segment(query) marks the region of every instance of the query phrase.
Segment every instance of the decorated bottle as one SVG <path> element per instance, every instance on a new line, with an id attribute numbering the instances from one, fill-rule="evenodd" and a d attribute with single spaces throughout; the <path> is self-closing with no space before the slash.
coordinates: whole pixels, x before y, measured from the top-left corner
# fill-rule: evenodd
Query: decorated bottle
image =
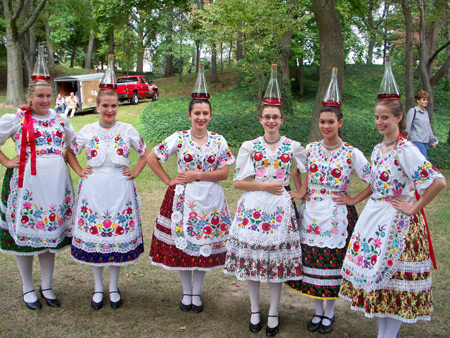
<path id="1" fill-rule="evenodd" d="M 277 79 L 277 65 L 272 63 L 271 70 L 270 80 L 263 99 L 263 103 L 269 105 L 281 105 L 282 103 L 282 99 L 281 97 Z"/>
<path id="2" fill-rule="evenodd" d="M 31 77 L 33 81 L 44 81 L 49 82 L 50 80 L 50 75 L 47 68 L 44 57 L 44 47 L 43 45 L 39 45 L 38 50 L 38 54 L 34 67 L 33 72 Z"/>
<path id="3" fill-rule="evenodd" d="M 385 70 L 383 78 L 380 86 L 378 92 L 378 100 L 397 100 L 401 97 L 394 77 L 392 72 L 390 55 L 386 55 L 385 60 Z"/>
<path id="4" fill-rule="evenodd" d="M 322 102 L 323 107 L 324 106 L 328 106 L 341 107 L 341 101 L 338 87 L 337 76 L 338 68 L 334 67 L 333 69 L 332 67 L 332 72 L 330 82 L 324 98 Z"/>
<path id="5" fill-rule="evenodd" d="M 204 69 L 204 64 L 199 64 L 198 76 L 195 84 L 194 89 L 191 95 L 193 100 L 194 99 L 202 99 L 207 100 L 210 98 L 210 94 L 208 92 L 205 78 Z"/>
<path id="6" fill-rule="evenodd" d="M 114 55 L 109 53 L 108 58 L 108 65 L 103 77 L 101 80 L 99 85 L 100 89 L 107 90 L 117 90 L 117 86 L 115 73 L 114 68 Z"/>

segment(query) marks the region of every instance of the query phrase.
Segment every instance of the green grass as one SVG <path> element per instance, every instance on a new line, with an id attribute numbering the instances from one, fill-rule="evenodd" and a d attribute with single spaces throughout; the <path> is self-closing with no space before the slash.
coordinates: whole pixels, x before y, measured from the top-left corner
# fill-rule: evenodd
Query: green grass
<path id="1" fill-rule="evenodd" d="M 105 307 L 98 311 L 91 310 L 90 303 L 94 283 L 90 267 L 73 261 L 68 250 L 57 255 L 53 287 L 62 303 L 62 308 L 54 309 L 44 306 L 42 310 L 34 312 L 27 309 L 21 299 L 21 280 L 13 256 L 0 254 L 2 273 L 0 280 L 0 337 L 11 337 L 197 337 L 265 337 L 264 329 L 258 334 L 251 334 L 248 329 L 249 301 L 246 283 L 236 282 L 233 277 L 225 275 L 219 270 L 208 273 L 202 290 L 205 309 L 202 314 L 182 313 L 178 307 L 182 292 L 178 274 L 151 265 L 147 258 L 154 224 L 166 187 L 147 167 L 136 180 L 143 204 L 142 212 L 144 240 L 146 252 L 137 263 L 123 268 L 119 281 L 124 303 L 121 309 L 114 311 L 105 302 Z M 426 209 L 439 269 L 433 272 L 434 311 L 432 321 L 402 326 L 399 337 L 448 337 L 448 324 L 450 320 L 450 306 L 447 301 L 450 290 L 450 235 L 448 229 L 450 188 L 448 185 Z M 281 325 L 279 337 L 318 337 L 306 330 L 306 324 L 314 311 L 314 301 L 283 288 L 280 304 Z M 375 320 L 364 319 L 361 313 L 351 311 L 347 302 L 341 300 L 337 302 L 335 328 L 330 337 L 375 337 L 377 328 Z M 149 111 L 162 105 L 168 110 L 171 105 L 164 102 L 175 102 L 180 116 L 174 123 L 187 123 L 186 113 L 187 101 L 172 101 L 163 97 L 160 102 L 145 101 L 136 106 L 126 104 L 120 105 L 118 119 L 136 125 L 143 110 Z M 240 98 L 246 95 L 244 91 L 235 90 L 236 99 L 232 97 L 221 105 L 213 101 L 214 111 L 213 121 L 229 105 L 233 105 L 237 115 L 249 108 L 248 119 L 255 118 L 250 103 L 246 106 L 240 104 Z M 230 174 L 228 181 L 221 182 L 233 214 L 241 192 L 233 188 Z M 97 114 L 90 113 L 76 115 L 71 121 L 76 130 L 99 119 Z M 261 306 L 263 325 L 265 325 L 269 306 L 268 286 L 264 284 L 261 288 Z M 301 114 L 295 118 L 306 118 L 312 103 L 301 100 L 296 105 Z M 361 180 L 356 179 L 351 182 L 349 194 L 354 195 L 365 187 Z M 170 175 L 176 175 L 176 160 L 172 156 L 164 166 Z M 34 278 L 36 289 L 40 284 L 40 271 L 38 260 L 34 259 Z M 13 144 L 8 140 L 4 151 L 9 157 L 14 155 Z M 104 285 L 107 292 L 109 275 L 107 267 L 104 274 Z M 441 170 L 449 182 L 450 170 Z M 156 144 L 144 136 L 148 146 L 152 147 Z M 259 134 L 262 129 L 256 123 L 254 132 Z M 136 163 L 137 155 L 133 153 L 131 165 Z M 232 147 L 232 153 L 237 156 L 238 147 Z M 360 213 L 365 203 L 361 203 L 357 208 Z M 85 163 L 84 156 L 79 156 L 81 164 Z M 78 178 L 71 172 L 75 184 Z M 345 110 L 346 118 L 352 113 Z M 213 95 L 213 100 L 221 95 Z"/>

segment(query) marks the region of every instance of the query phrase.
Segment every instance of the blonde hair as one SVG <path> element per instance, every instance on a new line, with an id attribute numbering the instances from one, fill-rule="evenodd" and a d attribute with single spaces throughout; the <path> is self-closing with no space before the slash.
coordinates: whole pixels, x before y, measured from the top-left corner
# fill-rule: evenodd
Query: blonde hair
<path id="1" fill-rule="evenodd" d="M 397 117 L 402 116 L 401 120 L 398 124 L 400 133 L 406 138 L 408 134 L 406 130 L 406 124 L 405 117 L 406 115 L 401 102 L 398 100 L 383 100 L 377 102 L 376 106 L 382 106 L 388 109 L 390 113 Z"/>
<path id="2" fill-rule="evenodd" d="M 115 90 L 107 89 L 100 89 L 97 96 L 96 101 L 97 104 L 100 104 L 101 98 L 105 96 L 115 96 L 117 99 L 118 101 L 118 95 L 116 91 Z"/>
<path id="3" fill-rule="evenodd" d="M 36 89 L 40 87 L 50 87 L 51 89 L 51 85 L 50 82 L 42 81 L 33 81 L 29 84 L 28 89 L 28 95 L 31 96 L 35 93 Z"/>

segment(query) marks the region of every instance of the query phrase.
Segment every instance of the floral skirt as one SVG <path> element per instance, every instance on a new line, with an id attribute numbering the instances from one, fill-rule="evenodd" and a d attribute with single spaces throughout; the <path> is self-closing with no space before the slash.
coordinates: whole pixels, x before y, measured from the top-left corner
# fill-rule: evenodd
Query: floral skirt
<path id="1" fill-rule="evenodd" d="M 352 302 L 351 309 L 364 312 L 366 317 L 393 318 L 406 323 L 414 323 L 420 320 L 430 320 L 432 311 L 431 272 L 431 265 L 426 227 L 422 216 L 417 213 L 412 219 L 409 231 L 405 240 L 405 249 L 400 258 L 400 263 L 397 271 L 384 289 L 368 292 L 363 289 L 355 289 L 351 283 L 344 279 L 342 283 L 339 295 L 344 299 Z"/>
<path id="2" fill-rule="evenodd" d="M 54 248 L 36 248 L 29 246 L 21 246 L 17 245 L 7 229 L 0 228 L 0 251 L 6 253 L 17 255 L 35 255 L 47 252 L 55 253 L 67 248 L 71 244 L 72 238 L 67 236 L 59 245 Z M 13 169 L 7 169 L 5 172 L 4 177 L 1 196 L 1 207 L 0 214 L 2 223 L 6 223 L 6 217 L 5 213 L 9 195 L 10 195 L 10 182 L 13 175 Z"/>
<path id="3" fill-rule="evenodd" d="M 201 270 L 206 271 L 222 267 L 225 261 L 225 252 L 218 254 L 212 254 L 208 257 L 200 256 L 191 256 L 176 247 L 172 239 L 171 220 L 174 196 L 175 194 L 175 185 L 167 189 L 156 223 L 153 235 L 149 257 L 154 265 L 158 265 L 170 270 Z"/>
<path id="4" fill-rule="evenodd" d="M 358 216 L 355 206 L 347 206 L 347 218 L 348 222 L 347 231 L 348 235 L 345 247 L 338 249 L 323 248 L 302 244 L 302 259 L 303 279 L 300 281 L 291 281 L 287 282 L 287 286 L 294 290 L 312 298 L 323 299 L 335 299 L 339 298 L 339 291 L 342 279 L 340 271 L 344 260 L 348 244 L 354 229 Z"/>

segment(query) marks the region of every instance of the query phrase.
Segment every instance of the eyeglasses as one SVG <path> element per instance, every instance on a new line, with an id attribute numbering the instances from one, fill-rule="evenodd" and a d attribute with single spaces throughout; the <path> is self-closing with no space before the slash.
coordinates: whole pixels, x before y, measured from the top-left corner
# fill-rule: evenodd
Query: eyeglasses
<path id="1" fill-rule="evenodd" d="M 281 119 L 282 117 L 279 115 L 272 115 L 274 116 L 268 115 L 264 115 L 260 117 L 265 121 L 270 121 L 268 120 L 273 119 L 275 121 L 277 121 Z"/>

